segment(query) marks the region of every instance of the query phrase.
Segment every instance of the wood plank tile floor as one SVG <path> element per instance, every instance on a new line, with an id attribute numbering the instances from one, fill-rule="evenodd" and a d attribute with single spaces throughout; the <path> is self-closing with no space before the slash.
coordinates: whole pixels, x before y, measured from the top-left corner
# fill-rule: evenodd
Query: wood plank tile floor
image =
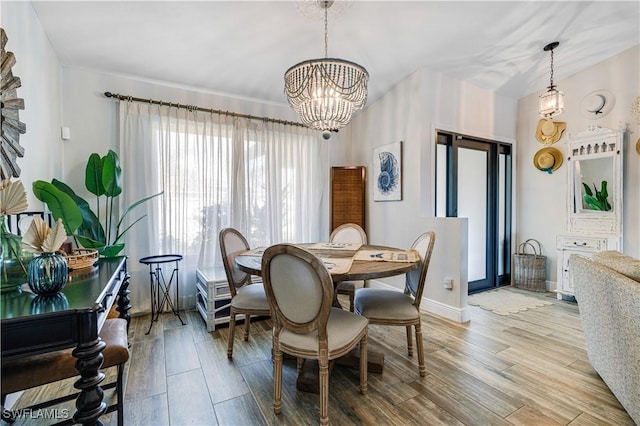
<path id="1" fill-rule="evenodd" d="M 416 359 L 407 358 L 405 330 L 400 327 L 370 326 L 369 348 L 385 353 L 384 374 L 368 374 L 369 390 L 365 396 L 358 392 L 358 372 L 341 366 L 334 368 L 330 384 L 330 419 L 334 425 L 632 425 L 633 422 L 588 362 L 577 304 L 555 300 L 555 294 L 524 293 L 550 301 L 552 304 L 504 317 L 471 305 L 471 322 L 457 324 L 429 314 L 422 314 L 427 376 L 419 377 Z M 242 341 L 242 332 L 236 332 L 233 361 L 226 358 L 227 327 L 208 333 L 203 320 L 195 310 L 182 314 L 187 323 L 184 327 L 173 314 L 164 314 L 147 336 L 150 316 L 133 317 L 130 330 L 131 358 L 126 369 L 125 422 L 129 425 L 310 425 L 318 423 L 318 395 L 298 392 L 295 387 L 296 371 L 294 360 L 286 360 L 283 375 L 283 406 L 281 415 L 273 415 L 270 320 L 252 322 L 250 341 Z M 56 392 L 61 388 L 71 389 L 74 382 L 68 381 L 27 391 L 17 401 L 18 407 Z M 50 424 L 44 419 L 20 420 L 16 424 Z M 105 424 L 115 425 L 115 413 L 104 417 Z M 73 413 L 73 402 L 67 408 Z"/>

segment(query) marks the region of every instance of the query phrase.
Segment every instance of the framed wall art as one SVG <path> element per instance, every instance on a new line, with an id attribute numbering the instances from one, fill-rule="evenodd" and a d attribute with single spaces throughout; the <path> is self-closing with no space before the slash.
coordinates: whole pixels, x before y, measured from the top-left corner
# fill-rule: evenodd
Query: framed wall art
<path id="1" fill-rule="evenodd" d="M 398 142 L 378 147 L 373 150 L 373 163 L 372 172 L 374 180 L 374 201 L 397 201 L 402 200 L 402 142 Z"/>

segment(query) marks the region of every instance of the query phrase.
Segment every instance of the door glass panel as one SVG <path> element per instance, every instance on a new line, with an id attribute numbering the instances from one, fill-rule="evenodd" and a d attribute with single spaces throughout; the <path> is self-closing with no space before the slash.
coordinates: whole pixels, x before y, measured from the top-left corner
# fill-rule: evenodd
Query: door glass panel
<path id="1" fill-rule="evenodd" d="M 465 217 L 469 218 L 468 278 L 469 282 L 486 278 L 486 249 L 487 243 L 486 239 L 487 209 L 487 178 L 488 174 L 487 167 L 487 152 L 459 147 L 458 152 L 458 196 L 457 200 L 458 208 L 458 217 Z"/>
<path id="2" fill-rule="evenodd" d="M 441 144 L 437 144 L 436 149 L 436 217 L 447 217 L 446 207 L 447 209 L 447 152 L 448 148 L 447 145 Z"/>
<path id="3" fill-rule="evenodd" d="M 498 161 L 498 210 L 497 208 L 498 216 L 498 243 L 497 247 L 498 251 L 498 259 L 504 259 L 505 253 L 506 236 L 505 232 L 506 224 L 506 179 L 503 178 L 506 176 L 506 155 L 502 154 L 499 154 Z M 497 272 L 499 276 L 504 274 L 504 262 L 500 261 L 499 260 Z"/>

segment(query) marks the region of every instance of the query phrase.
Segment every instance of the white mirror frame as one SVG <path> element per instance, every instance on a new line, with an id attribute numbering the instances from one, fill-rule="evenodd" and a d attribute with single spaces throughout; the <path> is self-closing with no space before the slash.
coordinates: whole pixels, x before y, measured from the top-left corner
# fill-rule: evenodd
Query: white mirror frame
<path id="1" fill-rule="evenodd" d="M 623 152 L 623 131 L 604 128 L 592 125 L 585 131 L 570 137 L 568 153 L 568 231 L 572 233 L 585 234 L 612 235 L 618 236 L 622 235 L 622 214 L 623 210 L 622 199 L 623 183 L 622 176 Z M 608 190 L 610 202 L 613 207 L 612 211 L 585 210 L 581 208 L 574 210 L 574 202 L 582 205 L 582 181 L 581 176 L 576 176 L 577 164 L 586 160 L 611 158 L 613 163 L 611 182 L 608 182 Z"/>

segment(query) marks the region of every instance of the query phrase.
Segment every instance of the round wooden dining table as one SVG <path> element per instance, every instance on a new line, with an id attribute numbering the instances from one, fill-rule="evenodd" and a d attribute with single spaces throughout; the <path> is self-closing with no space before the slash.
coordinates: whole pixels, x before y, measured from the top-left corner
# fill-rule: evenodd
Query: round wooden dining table
<path id="1" fill-rule="evenodd" d="M 413 262 L 399 262 L 354 260 L 348 272 L 344 273 L 330 271 L 334 284 L 344 281 L 368 280 L 381 278 L 404 274 L 419 267 L 419 261 Z M 236 263 L 239 269 L 252 275 L 261 276 L 262 271 L 261 256 L 257 255 L 243 255 L 240 253 L 236 258 Z M 325 260 L 333 258 L 346 258 L 354 256 L 354 251 L 348 250 L 340 250 L 332 249 L 328 250 L 318 249 L 312 249 L 311 252 L 315 255 Z M 407 250 L 390 247 L 377 245 L 362 245 L 358 250 L 367 250 L 385 252 L 404 252 Z M 299 244 L 303 248 L 311 246 L 310 244 Z"/>
<path id="2" fill-rule="evenodd" d="M 335 286 L 342 281 L 368 280 L 404 274 L 419 267 L 420 261 L 410 262 L 375 261 L 370 260 L 353 260 L 348 272 L 335 272 L 329 269 Z M 262 272 L 262 249 L 255 249 L 247 252 L 248 255 L 239 254 L 234 260 L 240 270 L 252 275 L 261 276 Z M 298 377 L 296 386 L 299 391 L 318 393 L 318 375 L 317 362 L 306 362 Z M 331 259 L 350 258 L 357 252 L 352 250 L 319 249 L 308 250 L 318 257 L 322 258 L 325 263 Z M 384 354 L 368 350 L 368 373 L 382 373 L 384 364 Z M 359 368 L 359 352 L 356 350 L 330 364 L 330 372 L 335 364 L 347 366 L 355 369 Z M 362 245 L 359 250 L 382 252 L 394 252 L 405 253 L 406 250 L 391 247 L 376 245 Z M 310 247 L 314 244 L 298 244 L 304 248 Z M 341 307 L 335 296 L 334 303 L 337 307 Z"/>

